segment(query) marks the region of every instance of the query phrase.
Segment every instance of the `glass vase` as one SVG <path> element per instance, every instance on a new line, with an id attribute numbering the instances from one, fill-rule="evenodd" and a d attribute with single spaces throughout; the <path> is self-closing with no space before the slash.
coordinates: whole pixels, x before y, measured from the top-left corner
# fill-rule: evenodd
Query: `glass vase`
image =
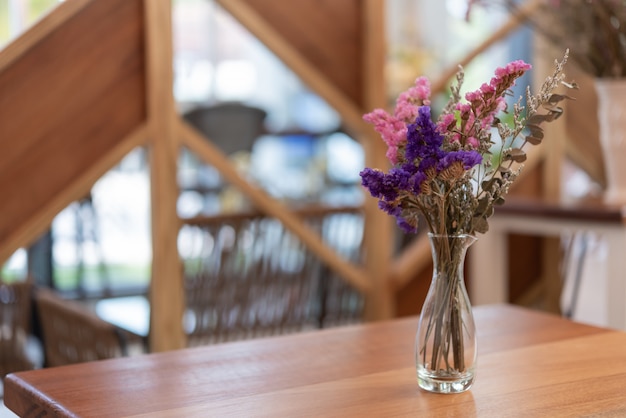
<path id="1" fill-rule="evenodd" d="M 464 263 L 467 250 L 476 238 L 470 235 L 438 235 L 430 233 L 429 236 L 433 260 L 433 274 L 431 284 L 421 312 L 416 338 L 415 355 L 418 385 L 424 390 L 439 393 L 457 393 L 469 390 L 474 380 L 476 357 L 476 343 L 475 326 L 471 307 L 464 280 Z"/>

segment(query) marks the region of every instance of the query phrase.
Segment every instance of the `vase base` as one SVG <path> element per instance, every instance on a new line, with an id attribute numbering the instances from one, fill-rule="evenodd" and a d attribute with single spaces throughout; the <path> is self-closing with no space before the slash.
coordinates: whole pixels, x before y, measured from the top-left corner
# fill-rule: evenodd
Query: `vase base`
<path id="1" fill-rule="evenodd" d="M 459 393 L 469 390 L 474 381 L 474 372 L 468 372 L 451 376 L 442 376 L 435 373 L 430 373 L 426 371 L 418 371 L 417 376 L 419 387 L 429 392 L 448 394 Z"/>

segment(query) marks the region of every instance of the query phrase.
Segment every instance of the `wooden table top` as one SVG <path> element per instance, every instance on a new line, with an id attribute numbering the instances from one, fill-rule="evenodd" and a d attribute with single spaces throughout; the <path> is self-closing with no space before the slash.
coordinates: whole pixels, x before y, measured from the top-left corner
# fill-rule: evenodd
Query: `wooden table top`
<path id="1" fill-rule="evenodd" d="M 234 416 L 303 417 L 423 416 L 436 417 L 626 416 L 626 333 L 579 324 L 555 316 L 506 305 L 475 307 L 479 349 L 476 382 L 470 391 L 452 396 L 422 392 L 417 386 L 413 356 L 413 347 L 417 321 L 415 317 L 354 326 L 153 354 L 17 373 L 6 377 L 4 402 L 13 412 L 25 417 L 41 415 L 95 417 L 219 417 Z"/>

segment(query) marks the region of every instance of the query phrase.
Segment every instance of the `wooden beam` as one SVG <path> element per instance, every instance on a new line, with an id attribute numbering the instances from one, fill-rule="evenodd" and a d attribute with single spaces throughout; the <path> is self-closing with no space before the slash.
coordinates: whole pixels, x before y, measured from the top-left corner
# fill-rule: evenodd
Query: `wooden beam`
<path id="1" fill-rule="evenodd" d="M 364 6 L 363 0 L 343 0 L 339 1 L 317 0 L 299 0 L 295 1 L 275 0 L 242 0 L 253 11 L 307 61 L 309 65 L 324 75 L 327 80 L 357 106 L 362 107 L 364 102 L 362 89 L 364 68 L 362 67 L 363 55 L 362 43 L 364 22 L 361 11 Z"/>
<path id="2" fill-rule="evenodd" d="M 4 263 L 11 256 L 15 249 L 29 245 L 50 227 L 50 220 L 71 202 L 84 197 L 91 189 L 97 180 L 105 174 L 110 168 L 118 163 L 121 159 L 135 148 L 144 145 L 147 138 L 147 129 L 145 125 L 138 128 L 111 149 L 71 184 L 55 195 L 52 201 L 42 207 L 29 221 L 24 223 L 9 236 L 4 239 L 0 248 L 0 261 Z"/>
<path id="3" fill-rule="evenodd" d="M 177 117 L 172 89 L 173 88 L 171 0 L 144 0 L 146 31 L 148 124 L 150 132 L 151 203 L 152 209 L 152 244 L 153 254 L 151 282 L 149 292 L 151 307 L 150 328 L 150 349 L 157 352 L 181 348 L 186 345 L 185 337 L 182 325 L 184 302 L 182 265 L 178 255 L 177 240 L 180 224 L 177 214 L 176 205 L 179 193 L 177 182 L 177 161 L 179 150 L 179 144 L 175 121 Z"/>
<path id="4" fill-rule="evenodd" d="M 370 283 L 372 287 L 365 302 L 365 319 L 370 320 L 387 319 L 395 316 L 395 306 L 394 287 L 391 282 L 390 267 L 393 255 L 395 226 L 391 218 L 385 213 L 379 209 L 377 200 L 368 196 L 365 201 L 365 219 L 364 246 L 367 257 L 365 261 Z M 363 0 L 362 5 L 363 36 L 362 40 L 364 79 L 363 77 L 364 104 L 367 109 L 382 108 L 386 107 L 385 68 L 386 54 L 384 20 L 384 2 L 377 0 Z M 371 167 L 388 168 L 389 163 L 386 157 L 386 146 L 370 125 L 368 132 L 370 141 L 363 141 L 366 158 L 366 166 Z"/>
<path id="5" fill-rule="evenodd" d="M 565 146 L 567 133 L 565 124 L 566 118 L 562 117 L 556 121 L 543 125 L 545 140 L 539 145 L 544 151 L 544 160 L 542 180 L 543 195 L 546 200 L 560 202 L 561 196 L 562 171 L 565 155 Z M 540 36 L 536 34 L 534 42 L 535 48 L 534 54 L 533 77 L 533 85 L 537 86 L 537 90 L 541 86 L 546 76 L 551 75 L 553 71 L 555 58 L 560 58 L 564 52 L 556 48 Z M 563 101 L 563 106 L 567 106 L 567 101 Z"/>
<path id="6" fill-rule="evenodd" d="M 432 261 L 431 249 L 428 237 L 424 234 L 416 238 L 399 256 L 395 258 L 391 267 L 391 278 L 394 288 L 399 289 L 407 285 L 423 267 L 427 265 Z"/>
<path id="7" fill-rule="evenodd" d="M 313 252 L 323 260 L 329 267 L 362 292 L 367 292 L 371 287 L 368 281 L 366 272 L 341 257 L 324 243 L 318 234 L 306 225 L 285 206 L 268 195 L 261 189 L 252 185 L 244 179 L 228 160 L 226 155 L 214 145 L 210 138 L 206 138 L 198 131 L 183 120 L 179 120 L 179 130 L 184 144 L 188 147 L 203 160 L 217 169 L 228 182 L 241 190 L 261 211 L 277 218 Z"/>
<path id="8" fill-rule="evenodd" d="M 448 84 L 456 75 L 459 66 L 466 66 L 475 58 L 506 37 L 524 23 L 531 15 L 537 11 L 543 0 L 529 0 L 521 7 L 517 13 L 509 18 L 509 20 L 484 41 L 465 55 L 459 62 L 445 70 L 441 76 L 432 84 L 432 91 L 433 95 L 442 92 L 447 88 Z"/>
<path id="9" fill-rule="evenodd" d="M 598 100 L 594 85 L 594 78 L 576 67 L 575 63 L 571 62 L 567 65 L 566 72 L 568 80 L 575 80 L 582 88 L 575 92 L 576 100 L 565 103 L 566 108 L 564 116 L 567 136 L 565 147 L 565 154 L 603 188 L 607 186 L 604 160 L 599 135 L 599 124 L 597 112 L 598 106 Z"/>
<path id="10" fill-rule="evenodd" d="M 560 202 L 562 194 L 562 172 L 565 159 L 566 147 L 566 132 L 565 117 L 548 124 L 544 128 L 545 141 L 540 145 L 544 150 L 544 160 L 542 176 L 542 194 L 547 201 Z M 543 283 L 544 297 L 544 311 L 560 314 L 560 301 L 562 289 L 562 278 L 560 268 L 561 254 L 561 237 L 543 237 L 542 242 L 542 270 L 541 279 Z M 559 57 L 563 52 L 539 36 L 535 35 L 535 47 L 534 84 L 539 87 L 546 76 L 552 73 L 554 64 L 554 57 Z"/>
<path id="11" fill-rule="evenodd" d="M 28 30 L 8 44 L 0 53 L 0 72 L 10 65 L 40 41 L 77 14 L 87 5 L 94 0 L 68 0 L 58 5 L 49 13 L 42 18 Z"/>
<path id="12" fill-rule="evenodd" d="M 88 1 L 82 8 L 75 8 L 82 2 L 72 1 L 53 10 L 41 22 L 18 39 L 19 48 L 12 44 L 0 53 L 3 65 L 0 77 L 0 190 L 4 200 L 0 208 L 0 252 L 4 258 L 36 238 L 47 229 L 57 213 L 75 199 L 84 197 L 95 180 L 91 173 L 105 173 L 102 163 L 103 158 L 113 166 L 120 161 L 108 158 L 122 158 L 115 150 L 127 149 L 120 143 L 145 123 L 144 39 L 141 0 Z"/>
<path id="13" fill-rule="evenodd" d="M 362 119 L 362 110 L 350 100 L 319 71 L 311 66 L 309 62 L 242 0 L 218 0 L 218 3 L 238 20 L 272 51 L 314 91 L 327 101 L 340 115 L 346 125 L 358 139 L 368 139 L 368 136 L 360 136 L 371 128 Z"/>

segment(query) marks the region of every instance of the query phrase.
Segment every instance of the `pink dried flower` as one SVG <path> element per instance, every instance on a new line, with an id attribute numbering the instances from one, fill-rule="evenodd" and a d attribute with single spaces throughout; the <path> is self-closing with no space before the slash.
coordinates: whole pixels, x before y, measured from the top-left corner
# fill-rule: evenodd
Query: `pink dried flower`
<path id="1" fill-rule="evenodd" d="M 479 146 L 479 140 L 474 137 L 468 137 L 466 141 L 466 144 L 475 149 L 477 149 Z"/>
<path id="2" fill-rule="evenodd" d="M 394 164 L 398 162 L 398 146 L 405 142 L 406 142 L 407 128 L 406 123 L 394 116 L 390 115 L 382 109 L 375 109 L 375 110 L 364 115 L 363 118 L 365 121 L 374 125 L 374 129 L 380 134 L 382 139 L 389 147 L 386 154 L 389 160 Z"/>
<path id="3" fill-rule="evenodd" d="M 403 92 L 398 96 L 394 113 L 394 116 L 399 119 L 403 120 L 407 123 L 412 123 L 417 116 L 417 109 L 422 105 L 430 105 L 430 100 L 429 99 L 431 94 L 430 81 L 425 77 L 423 76 L 416 79 L 414 86 Z"/>
<path id="4" fill-rule="evenodd" d="M 460 143 L 461 141 L 461 134 L 459 133 L 452 133 L 449 137 L 450 144 L 451 143 Z"/>
<path id="5" fill-rule="evenodd" d="M 406 125 L 402 120 L 390 115 L 382 109 L 375 109 L 375 110 L 364 115 L 363 118 L 365 121 L 374 125 L 374 129 L 379 133 L 387 145 L 391 145 L 398 146 L 406 137 Z"/>
<path id="6" fill-rule="evenodd" d="M 396 102 L 396 105 L 394 115 L 397 119 L 401 119 L 407 123 L 414 121 L 417 116 L 417 111 L 418 107 L 413 102 L 413 96 L 411 96 L 410 90 L 400 94 Z"/>
<path id="7" fill-rule="evenodd" d="M 452 113 L 448 113 L 446 114 L 442 114 L 437 123 L 437 128 L 440 133 L 444 133 L 451 130 L 456 124 L 456 119 L 454 114 Z"/>
<path id="8" fill-rule="evenodd" d="M 496 68 L 495 72 L 495 76 L 499 78 L 507 77 L 513 75 L 517 78 L 533 67 L 522 60 L 516 60 L 509 63 L 504 67 L 500 67 Z"/>
<path id="9" fill-rule="evenodd" d="M 393 164 L 399 163 L 398 162 L 398 148 L 395 146 L 389 146 L 387 150 L 386 155 L 387 159 Z"/>
<path id="10" fill-rule="evenodd" d="M 498 67 L 495 72 L 495 76 L 491 79 L 489 84 L 495 89 L 495 94 L 499 96 L 509 89 L 515 84 L 515 80 L 523 75 L 527 71 L 533 67 L 521 60 L 517 60 L 511 62 L 504 67 Z"/>
<path id="11" fill-rule="evenodd" d="M 416 79 L 415 84 L 415 91 L 416 97 L 422 101 L 424 105 L 430 105 L 429 101 L 431 93 L 431 88 L 430 81 L 426 77 L 422 76 Z"/>

